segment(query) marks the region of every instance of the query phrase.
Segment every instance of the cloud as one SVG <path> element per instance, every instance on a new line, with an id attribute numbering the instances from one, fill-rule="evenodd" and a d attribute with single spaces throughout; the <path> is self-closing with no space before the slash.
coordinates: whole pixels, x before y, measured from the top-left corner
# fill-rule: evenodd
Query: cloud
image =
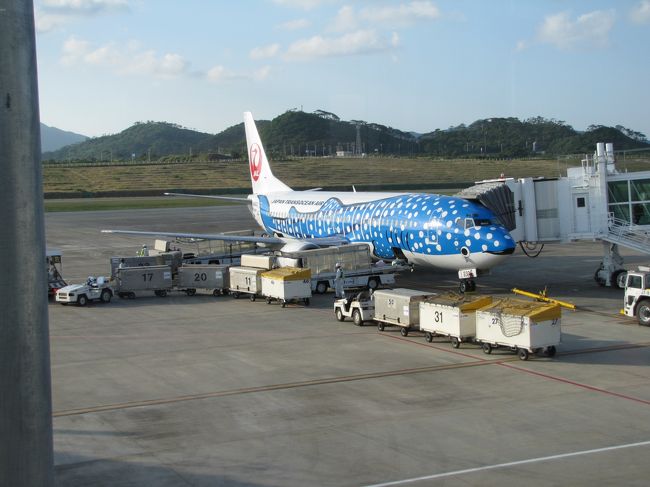
<path id="1" fill-rule="evenodd" d="M 572 20 L 567 12 L 563 12 L 547 16 L 539 28 L 537 37 L 540 42 L 550 44 L 560 49 L 569 49 L 577 47 L 602 47 L 607 45 L 609 41 L 609 33 L 614 25 L 615 15 L 613 10 L 595 11 L 584 14 Z"/>
<path id="2" fill-rule="evenodd" d="M 288 60 L 300 60 L 302 61 L 325 57 L 346 56 L 372 53 L 391 49 L 396 37 L 389 39 L 382 38 L 373 30 L 359 30 L 359 31 L 348 33 L 339 37 L 330 37 L 314 36 L 310 38 L 297 41 L 288 47 L 284 57 Z"/>
<path id="3" fill-rule="evenodd" d="M 293 8 L 297 8 L 305 10 L 310 10 L 315 8 L 326 2 L 323 0 L 273 0 L 273 3 L 285 7 Z"/>
<path id="4" fill-rule="evenodd" d="M 206 77 L 209 81 L 214 83 L 225 82 L 236 80 L 246 80 L 261 81 L 267 78 L 271 71 L 271 66 L 264 66 L 250 73 L 237 73 L 232 71 L 221 65 L 215 65 L 206 73 Z"/>
<path id="5" fill-rule="evenodd" d="M 61 63 L 66 66 L 72 66 L 82 64 L 109 69 L 121 75 L 146 75 L 164 78 L 172 78 L 188 74 L 189 64 L 181 55 L 174 53 L 166 53 L 160 56 L 153 50 L 142 50 L 137 42 L 131 42 L 125 48 L 113 42 L 108 43 L 98 47 L 94 47 L 87 41 L 71 36 L 64 43 L 62 52 Z"/>
<path id="6" fill-rule="evenodd" d="M 277 55 L 280 49 L 280 45 L 276 43 L 265 46 L 257 47 L 252 49 L 249 54 L 249 57 L 254 60 L 264 59 L 271 58 Z"/>
<path id="7" fill-rule="evenodd" d="M 304 29 L 310 26 L 312 24 L 309 20 L 300 18 L 302 19 L 297 19 L 280 24 L 275 27 L 278 29 L 288 31 L 292 31 Z"/>
<path id="8" fill-rule="evenodd" d="M 352 6 L 346 5 L 339 10 L 336 17 L 331 26 L 330 30 L 341 32 L 349 31 L 357 29 L 359 25 L 369 25 L 373 27 L 380 27 L 393 28 L 409 26 L 417 22 L 436 20 L 441 16 L 439 9 L 432 2 L 419 0 L 401 4 L 396 6 L 368 7 L 362 9 L 357 13 Z"/>
<path id="9" fill-rule="evenodd" d="M 641 24 L 645 24 L 650 23 L 650 0 L 642 0 L 632 9 L 629 15 L 631 21 L 635 23 Z"/>
<path id="10" fill-rule="evenodd" d="M 42 0 L 41 5 L 35 9 L 35 18 L 36 30 L 41 33 L 52 31 L 70 22 L 83 17 L 89 17 L 118 12 L 124 12 L 130 10 L 129 4 L 127 0 Z"/>

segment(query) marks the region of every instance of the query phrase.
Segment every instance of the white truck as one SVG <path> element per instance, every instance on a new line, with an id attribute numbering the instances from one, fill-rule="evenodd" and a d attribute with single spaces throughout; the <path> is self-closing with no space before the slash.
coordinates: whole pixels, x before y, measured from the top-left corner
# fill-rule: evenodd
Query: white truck
<path id="1" fill-rule="evenodd" d="M 645 326 L 650 326 L 650 267 L 640 266 L 637 271 L 627 271 L 625 290 L 624 305 L 620 313 L 630 317 L 637 317 L 639 324 Z"/>
<path id="2" fill-rule="evenodd" d="M 334 302 L 334 310 L 337 321 L 343 322 L 347 318 L 352 318 L 353 323 L 357 326 L 362 326 L 364 322 L 373 320 L 375 307 L 373 298 L 370 291 L 361 291 L 353 297 L 338 299 Z"/>
<path id="3" fill-rule="evenodd" d="M 86 306 L 89 301 L 99 301 L 105 303 L 110 302 L 113 296 L 113 291 L 108 281 L 103 276 L 96 277 L 89 276 L 86 282 L 82 284 L 72 284 L 59 289 L 56 293 L 56 301 L 62 304 L 76 304 L 79 306 Z"/>

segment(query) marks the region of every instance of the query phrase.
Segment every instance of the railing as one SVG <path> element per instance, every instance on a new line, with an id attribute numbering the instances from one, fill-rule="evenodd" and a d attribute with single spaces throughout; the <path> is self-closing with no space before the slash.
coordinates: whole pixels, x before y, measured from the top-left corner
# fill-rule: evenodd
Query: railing
<path id="1" fill-rule="evenodd" d="M 637 225 L 622 219 L 615 218 L 613 213 L 608 213 L 608 233 L 605 239 L 613 243 L 616 243 L 646 253 L 650 254 L 650 235 L 646 227 Z"/>

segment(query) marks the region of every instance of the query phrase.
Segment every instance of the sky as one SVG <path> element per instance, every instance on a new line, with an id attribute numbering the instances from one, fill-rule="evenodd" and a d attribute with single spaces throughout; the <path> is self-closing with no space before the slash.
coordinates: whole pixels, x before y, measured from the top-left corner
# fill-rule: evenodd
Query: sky
<path id="1" fill-rule="evenodd" d="M 214 134 L 241 122 L 243 111 L 252 111 L 255 118 L 269 120 L 291 109 L 326 110 L 345 120 L 362 120 L 422 133 L 492 117 L 542 117 L 564 121 L 580 131 L 593 124 L 624 126 L 650 136 L 650 0 L 401 0 L 183 0 L 34 0 L 41 118 L 44 124 L 90 136 L 118 133 L 136 122 L 163 121 Z"/>

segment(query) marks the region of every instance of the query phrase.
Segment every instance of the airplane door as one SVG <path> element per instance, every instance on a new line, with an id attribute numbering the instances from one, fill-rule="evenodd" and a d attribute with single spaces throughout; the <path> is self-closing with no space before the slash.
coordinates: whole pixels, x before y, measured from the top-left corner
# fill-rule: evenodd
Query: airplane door
<path id="1" fill-rule="evenodd" d="M 589 197 L 588 193 L 578 193 L 573 195 L 574 207 L 574 233 L 589 233 L 591 230 L 589 204 Z"/>

